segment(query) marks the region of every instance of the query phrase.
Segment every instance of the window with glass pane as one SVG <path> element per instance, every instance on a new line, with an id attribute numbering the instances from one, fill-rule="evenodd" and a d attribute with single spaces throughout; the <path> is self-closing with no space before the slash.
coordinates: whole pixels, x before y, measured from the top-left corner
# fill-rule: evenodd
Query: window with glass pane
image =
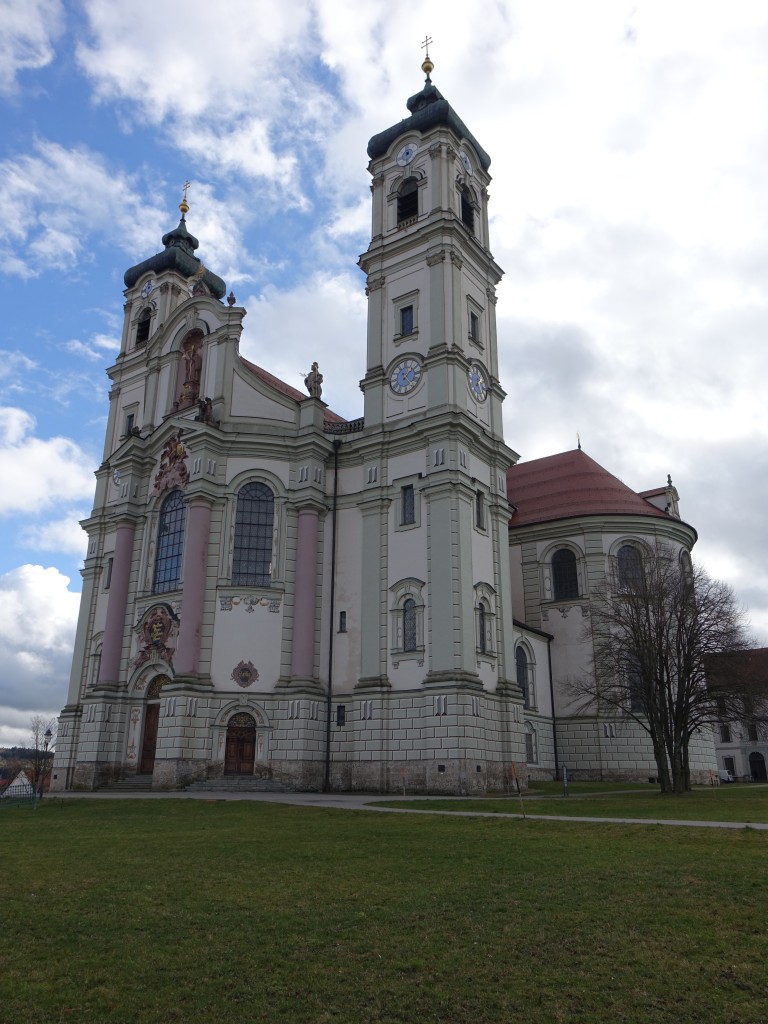
<path id="1" fill-rule="evenodd" d="M 415 494 L 413 485 L 407 485 L 401 488 L 401 525 L 410 525 L 415 523 Z"/>
<path id="2" fill-rule="evenodd" d="M 409 598 L 405 600 L 402 611 L 403 617 L 403 651 L 413 651 L 417 650 L 417 636 L 416 605 L 414 600 Z"/>
<path id="3" fill-rule="evenodd" d="M 525 708 L 530 708 L 528 661 L 526 652 L 523 647 L 519 646 L 515 650 L 516 674 L 516 681 L 523 694 Z"/>
<path id="4" fill-rule="evenodd" d="M 570 600 L 579 598 L 579 592 L 576 557 L 574 553 L 568 549 L 558 549 L 552 559 L 552 570 L 554 593 L 555 600 Z"/>
<path id="5" fill-rule="evenodd" d="M 185 518 L 185 507 L 181 491 L 175 490 L 163 502 L 159 519 L 153 588 L 153 593 L 164 593 L 178 589 L 180 581 L 182 565 Z"/>
<path id="6" fill-rule="evenodd" d="M 413 333 L 414 329 L 414 309 L 413 305 L 404 306 L 400 311 L 400 335 L 409 335 Z"/>
<path id="7" fill-rule="evenodd" d="M 639 550 L 631 545 L 624 545 L 619 549 L 617 557 L 619 581 L 622 586 L 630 588 L 639 586 L 642 581 L 642 562 Z"/>
<path id="8" fill-rule="evenodd" d="M 233 561 L 232 582 L 239 585 L 267 587 L 271 585 L 271 570 L 274 517 L 274 494 L 268 486 L 258 481 L 244 485 L 238 494 Z"/>

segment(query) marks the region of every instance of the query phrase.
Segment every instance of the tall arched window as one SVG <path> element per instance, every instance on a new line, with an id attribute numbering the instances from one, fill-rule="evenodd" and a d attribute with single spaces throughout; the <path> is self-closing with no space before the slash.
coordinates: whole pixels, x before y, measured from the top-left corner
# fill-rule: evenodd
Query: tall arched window
<path id="1" fill-rule="evenodd" d="M 233 559 L 232 582 L 239 585 L 267 587 L 271 585 L 271 571 L 274 516 L 274 494 L 268 486 L 258 481 L 244 485 L 238 494 Z"/>
<path id="2" fill-rule="evenodd" d="M 151 308 L 145 308 L 140 314 L 138 319 L 136 337 L 136 346 L 145 345 L 149 337 L 151 316 Z"/>
<path id="3" fill-rule="evenodd" d="M 461 212 L 461 219 L 465 226 L 472 232 L 474 232 L 474 208 L 471 194 L 468 188 L 463 187 L 460 194 Z"/>
<path id="4" fill-rule="evenodd" d="M 642 583 L 642 561 L 640 551 L 633 545 L 625 544 L 618 550 L 617 559 L 619 582 L 622 586 L 630 588 L 637 587 Z"/>
<path id="5" fill-rule="evenodd" d="M 411 597 L 404 601 L 402 608 L 403 622 L 403 651 L 413 651 L 417 650 L 417 626 L 416 603 Z"/>
<path id="6" fill-rule="evenodd" d="M 479 601 L 478 614 L 479 649 L 482 654 L 488 653 L 488 638 L 487 634 L 488 628 L 488 607 L 485 601 L 483 600 Z"/>
<path id="7" fill-rule="evenodd" d="M 576 557 L 573 551 L 562 547 L 554 553 L 552 560 L 552 571 L 554 595 L 555 600 L 572 600 L 579 598 L 579 589 Z"/>
<path id="8" fill-rule="evenodd" d="M 523 694 L 525 708 L 531 708 L 529 670 L 527 653 L 522 645 L 518 645 L 515 651 L 516 675 L 516 681 Z"/>
<path id="9" fill-rule="evenodd" d="M 181 490 L 174 490 L 167 496 L 162 505 L 159 518 L 153 588 L 153 593 L 164 593 L 178 589 L 181 576 L 185 520 L 185 507 Z"/>
<path id="10" fill-rule="evenodd" d="M 416 177 L 408 177 L 401 185 L 398 191 L 397 206 L 397 223 L 399 224 L 418 216 L 418 183 Z"/>

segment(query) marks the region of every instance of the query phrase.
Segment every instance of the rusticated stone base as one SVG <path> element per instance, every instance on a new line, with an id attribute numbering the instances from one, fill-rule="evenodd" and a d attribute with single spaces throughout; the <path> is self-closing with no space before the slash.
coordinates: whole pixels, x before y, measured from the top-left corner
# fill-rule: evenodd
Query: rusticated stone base
<path id="1" fill-rule="evenodd" d="M 89 761 L 76 763 L 74 769 L 71 788 L 74 790 L 91 791 L 111 785 L 118 781 L 121 775 L 122 764 L 118 762 L 109 762 Z"/>
<path id="2" fill-rule="evenodd" d="M 194 782 L 203 781 L 207 778 L 208 761 L 200 759 L 156 759 L 154 766 L 152 788 L 158 790 L 167 790 L 182 789 Z"/>

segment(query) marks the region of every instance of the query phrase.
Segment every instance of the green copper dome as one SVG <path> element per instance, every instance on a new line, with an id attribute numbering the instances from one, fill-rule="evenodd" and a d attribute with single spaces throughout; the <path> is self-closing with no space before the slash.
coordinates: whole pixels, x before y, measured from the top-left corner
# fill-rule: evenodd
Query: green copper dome
<path id="1" fill-rule="evenodd" d="M 168 270 L 174 270 L 189 279 L 195 278 L 201 281 L 215 298 L 221 300 L 227 291 L 224 281 L 205 267 L 194 254 L 199 245 L 198 239 L 188 231 L 183 213 L 179 224 L 175 229 L 166 233 L 162 238 L 164 250 L 126 271 L 124 281 L 126 288 L 132 288 L 142 275 L 150 271 L 159 274 Z"/>
<path id="2" fill-rule="evenodd" d="M 459 139 L 466 139 L 473 147 L 484 170 L 488 170 L 491 161 L 490 157 L 483 149 L 436 87 L 432 83 L 429 75 L 422 90 L 407 100 L 407 106 L 412 115 L 392 127 L 372 137 L 368 144 L 367 151 L 371 160 L 384 155 L 396 139 L 412 130 L 423 133 L 439 125 L 444 125 L 451 129 Z"/>

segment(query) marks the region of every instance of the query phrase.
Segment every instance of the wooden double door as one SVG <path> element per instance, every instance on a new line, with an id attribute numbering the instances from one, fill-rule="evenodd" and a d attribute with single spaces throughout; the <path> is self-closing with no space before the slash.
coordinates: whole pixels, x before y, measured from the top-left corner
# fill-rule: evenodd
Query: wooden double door
<path id="1" fill-rule="evenodd" d="M 253 775 L 254 771 L 256 744 L 256 723 L 252 717 L 244 712 L 235 716 L 227 726 L 224 775 Z"/>

